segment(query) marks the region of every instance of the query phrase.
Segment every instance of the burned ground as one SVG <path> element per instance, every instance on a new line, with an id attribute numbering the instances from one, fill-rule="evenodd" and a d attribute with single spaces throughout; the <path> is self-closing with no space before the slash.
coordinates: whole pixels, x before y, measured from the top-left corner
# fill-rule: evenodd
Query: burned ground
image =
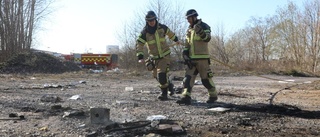
<path id="1" fill-rule="evenodd" d="M 216 85 L 219 96 L 217 103 L 208 105 L 204 103 L 207 98 L 206 89 L 201 85 L 195 85 L 192 95 L 193 101 L 191 106 L 180 106 L 174 102 L 180 98 L 180 94 L 173 95 L 168 101 L 158 101 L 156 98 L 160 91 L 157 86 L 157 82 L 151 76 L 150 72 L 128 72 L 124 70 L 114 70 L 95 73 L 88 71 L 69 71 L 62 73 L 39 73 L 17 74 L 5 73 L 0 75 L 1 84 L 0 89 L 0 136 L 54 136 L 63 137 L 68 136 L 72 137 L 85 136 L 149 136 L 183 136 L 200 137 L 223 136 L 308 136 L 320 136 L 320 95 L 319 78 L 313 77 L 298 77 L 273 75 L 255 76 L 216 76 L 212 79 Z M 91 108 L 110 108 L 110 119 L 114 124 L 92 124 L 90 113 Z M 169 73 L 175 77 L 174 84 L 177 91 L 181 90 L 181 78 L 183 72 L 176 71 Z M 159 117 L 164 119 L 157 121 L 146 120 L 150 117 Z"/>

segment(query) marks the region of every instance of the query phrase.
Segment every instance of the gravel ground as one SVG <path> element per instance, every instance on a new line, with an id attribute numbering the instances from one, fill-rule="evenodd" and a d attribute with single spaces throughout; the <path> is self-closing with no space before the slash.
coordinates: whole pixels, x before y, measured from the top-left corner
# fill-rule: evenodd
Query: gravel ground
<path id="1" fill-rule="evenodd" d="M 45 136 L 59 137 L 102 136 L 146 136 L 150 137 L 163 136 L 180 136 L 201 137 L 224 136 L 260 136 L 320 136 L 320 93 L 319 78 L 305 77 L 298 77 L 267 75 L 263 77 L 253 76 L 215 76 L 213 79 L 218 90 L 219 98 L 217 102 L 209 105 L 205 103 L 207 96 L 206 89 L 201 85 L 195 85 L 192 95 L 193 103 L 189 106 L 180 106 L 174 102 L 180 98 L 180 94 L 176 94 L 167 101 L 158 101 L 156 98 L 160 92 L 156 82 L 148 72 L 130 73 L 121 70 L 95 73 L 87 71 L 68 72 L 60 74 L 31 74 L 27 75 L 15 74 L 0 74 L 0 136 L 28 136 L 32 137 Z M 106 108 L 110 110 L 110 121 L 102 124 L 96 124 L 92 122 L 91 108 Z M 163 119 L 152 121 L 146 119 L 151 116 L 156 116 Z M 173 81 L 178 92 L 182 81 Z M 172 76 L 182 77 L 183 72 L 173 72 Z M 169 128 L 162 128 L 165 124 Z"/>

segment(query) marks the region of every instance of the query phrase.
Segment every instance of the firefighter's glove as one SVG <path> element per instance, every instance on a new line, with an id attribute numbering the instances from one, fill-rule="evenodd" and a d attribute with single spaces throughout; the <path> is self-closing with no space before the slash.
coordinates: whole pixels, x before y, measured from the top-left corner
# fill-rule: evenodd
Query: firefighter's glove
<path id="1" fill-rule="evenodd" d="M 183 57 L 185 54 L 188 58 L 189 56 L 189 50 L 184 50 L 183 53 Z"/>
<path id="2" fill-rule="evenodd" d="M 206 34 L 200 25 L 201 24 L 196 24 L 195 26 L 194 24 L 194 29 L 197 35 L 199 35 L 203 40 L 206 36 Z"/>
<path id="3" fill-rule="evenodd" d="M 145 60 L 145 64 L 146 68 L 148 71 L 152 71 L 155 67 L 155 66 L 154 62 L 150 59 L 149 58 Z"/>
<path id="4" fill-rule="evenodd" d="M 189 69 L 192 69 L 193 65 L 191 60 L 189 56 L 185 55 L 183 55 L 184 61 L 185 61 L 184 64 L 188 66 Z"/>
<path id="5" fill-rule="evenodd" d="M 184 50 L 183 53 L 183 58 L 185 62 L 186 66 L 188 63 L 189 61 L 190 63 L 189 50 Z"/>
<path id="6" fill-rule="evenodd" d="M 201 24 L 196 24 L 195 26 L 194 24 L 194 29 L 196 33 L 196 34 L 200 35 L 200 34 L 204 33 L 204 31 L 200 25 Z"/>
<path id="7" fill-rule="evenodd" d="M 183 58 L 185 61 L 189 61 L 190 59 L 190 57 L 186 55 L 183 55 Z"/>
<path id="8" fill-rule="evenodd" d="M 208 69 L 207 72 L 208 78 L 212 78 L 214 74 L 213 73 L 211 69 Z"/>

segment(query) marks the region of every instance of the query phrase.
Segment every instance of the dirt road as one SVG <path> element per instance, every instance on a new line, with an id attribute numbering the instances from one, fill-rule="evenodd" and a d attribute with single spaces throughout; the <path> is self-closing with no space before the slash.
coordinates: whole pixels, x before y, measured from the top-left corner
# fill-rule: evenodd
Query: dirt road
<path id="1" fill-rule="evenodd" d="M 305 136 L 320 136 L 320 85 L 319 78 L 280 76 L 270 75 L 266 77 L 278 80 L 273 80 L 255 76 L 217 76 L 213 78 L 218 90 L 219 98 L 217 103 L 210 105 L 206 104 L 207 93 L 203 85 L 195 85 L 192 95 L 193 103 L 189 106 L 180 106 L 174 102 L 180 98 L 179 94 L 172 96 L 169 101 L 160 102 L 156 98 L 160 91 L 149 73 L 125 73 L 120 71 L 114 72 L 90 73 L 82 71 L 80 72 L 59 74 L 53 75 L 48 74 L 22 75 L 0 74 L 0 97 L 0 136 L 28 136 L 32 137 L 39 136 L 71 137 L 88 136 L 162 136 L 166 135 L 177 136 L 207 137 L 216 136 Z M 90 108 L 110 108 L 110 120 L 118 124 L 118 130 L 111 130 L 117 126 L 107 128 L 105 124 L 93 124 L 90 120 Z M 162 124 L 170 127 L 170 131 L 161 129 L 162 125 L 152 122 L 138 128 L 125 130 L 119 126 L 125 122 L 129 123 L 135 121 L 146 122 L 149 116 L 164 116 L 166 120 L 174 121 L 178 127 L 172 124 Z M 182 81 L 174 81 L 176 88 L 181 86 Z M 172 130 L 180 127 L 184 130 Z M 172 75 L 181 76 L 179 72 Z"/>

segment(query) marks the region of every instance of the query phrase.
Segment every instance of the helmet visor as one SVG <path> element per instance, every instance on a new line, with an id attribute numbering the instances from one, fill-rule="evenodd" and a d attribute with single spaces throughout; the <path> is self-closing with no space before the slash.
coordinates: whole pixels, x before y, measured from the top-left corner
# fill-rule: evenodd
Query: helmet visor
<path id="1" fill-rule="evenodd" d="M 145 20 L 148 21 L 152 21 L 156 19 L 156 16 L 146 16 Z"/>

